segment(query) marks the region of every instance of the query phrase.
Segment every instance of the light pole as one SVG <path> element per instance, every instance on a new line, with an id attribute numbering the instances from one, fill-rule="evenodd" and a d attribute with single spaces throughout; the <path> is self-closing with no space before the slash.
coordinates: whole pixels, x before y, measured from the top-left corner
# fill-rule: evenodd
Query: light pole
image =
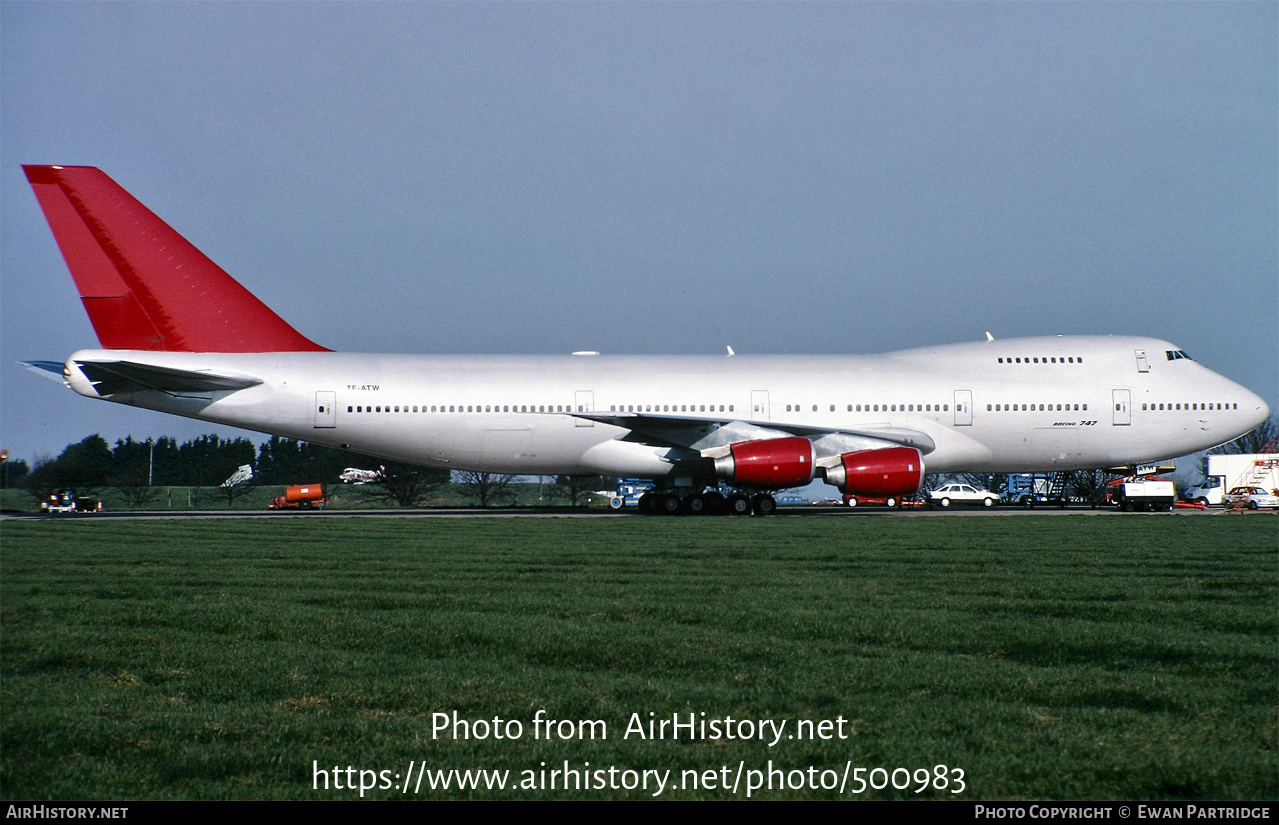
<path id="1" fill-rule="evenodd" d="M 155 445 L 153 440 L 150 436 L 147 442 L 150 448 L 149 453 L 148 483 L 148 487 L 151 487 L 153 483 L 154 449 Z"/>

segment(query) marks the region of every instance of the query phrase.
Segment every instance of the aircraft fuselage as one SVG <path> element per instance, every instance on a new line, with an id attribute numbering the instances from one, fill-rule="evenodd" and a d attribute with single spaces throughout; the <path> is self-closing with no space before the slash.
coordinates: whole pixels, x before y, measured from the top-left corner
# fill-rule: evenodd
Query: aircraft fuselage
<path id="1" fill-rule="evenodd" d="M 242 389 L 185 393 L 142 390 L 106 396 L 112 401 L 411 462 L 461 469 L 527 474 L 593 474 L 667 478 L 694 472 L 700 451 L 724 444 L 808 430 L 818 457 L 889 445 L 894 433 L 919 433 L 928 472 L 1003 472 L 1081 469 L 1151 461 L 1204 449 L 1236 437 L 1266 418 L 1270 410 L 1257 395 L 1181 355 L 1176 345 L 1157 339 L 1114 336 L 1057 336 L 937 346 L 871 356 L 424 356 L 305 352 L 228 354 L 98 350 L 76 352 L 67 364 L 73 388 L 94 398 L 99 391 L 75 369 L 76 362 L 115 359 L 191 371 L 254 376 L 262 383 Z M 657 438 L 627 438 L 650 419 L 661 422 Z"/>

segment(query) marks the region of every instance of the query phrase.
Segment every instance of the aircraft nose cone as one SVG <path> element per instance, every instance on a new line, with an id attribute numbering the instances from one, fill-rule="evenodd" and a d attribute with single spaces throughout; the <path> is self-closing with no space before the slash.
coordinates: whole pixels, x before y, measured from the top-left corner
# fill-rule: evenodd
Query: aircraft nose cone
<path id="1" fill-rule="evenodd" d="M 1245 391 L 1245 404 L 1241 404 L 1241 409 L 1245 408 L 1251 410 L 1254 414 L 1249 419 L 1252 429 L 1258 426 L 1270 418 L 1271 411 L 1269 405 L 1259 396 L 1249 391 Z"/>

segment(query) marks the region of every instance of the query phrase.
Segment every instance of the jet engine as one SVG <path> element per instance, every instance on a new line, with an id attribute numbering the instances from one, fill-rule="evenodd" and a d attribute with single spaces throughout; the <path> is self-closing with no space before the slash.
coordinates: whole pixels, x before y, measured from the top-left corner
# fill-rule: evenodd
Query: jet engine
<path id="1" fill-rule="evenodd" d="M 840 463 L 824 469 L 825 480 L 843 492 L 875 497 L 906 496 L 918 493 L 924 476 L 922 455 L 918 450 L 908 447 L 892 447 L 888 448 L 849 452 L 840 456 Z"/>
<path id="2" fill-rule="evenodd" d="M 715 459 L 716 475 L 738 485 L 768 489 L 791 487 L 806 484 L 813 479 L 815 471 L 813 444 L 802 436 L 740 442 L 730 445 L 729 454 Z"/>

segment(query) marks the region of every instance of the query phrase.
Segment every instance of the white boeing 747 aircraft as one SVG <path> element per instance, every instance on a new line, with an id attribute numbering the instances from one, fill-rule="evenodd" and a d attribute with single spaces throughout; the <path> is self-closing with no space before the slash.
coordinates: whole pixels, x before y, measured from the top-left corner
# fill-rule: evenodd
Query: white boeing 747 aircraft
<path id="1" fill-rule="evenodd" d="M 661 511 L 771 512 L 769 492 L 822 478 L 845 492 L 869 496 L 902 496 L 917 493 L 925 473 L 1044 471 L 1118 466 L 1182 455 L 1235 439 L 1267 418 L 1270 410 L 1259 396 L 1200 365 L 1172 342 L 1131 336 L 1064 336 L 984 341 L 865 356 L 609 356 L 587 353 L 564 356 L 422 356 L 335 353 L 306 339 L 105 174 L 93 167 L 25 166 L 25 170 L 72 275 L 103 348 L 76 351 L 65 363 L 29 362 L 57 373 L 80 395 L 424 465 L 504 473 L 626 476 L 654 479 L 661 491 L 654 500 Z M 727 499 L 709 489 L 722 481 L 742 492 Z"/>

